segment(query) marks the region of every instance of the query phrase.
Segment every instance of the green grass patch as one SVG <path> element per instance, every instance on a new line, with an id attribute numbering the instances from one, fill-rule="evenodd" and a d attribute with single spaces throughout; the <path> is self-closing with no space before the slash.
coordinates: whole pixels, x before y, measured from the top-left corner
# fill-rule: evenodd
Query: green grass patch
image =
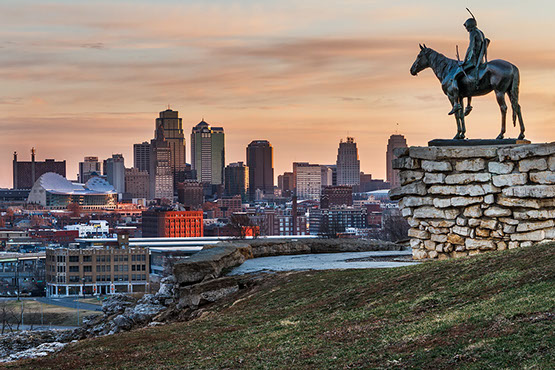
<path id="1" fill-rule="evenodd" d="M 261 285 L 241 293 L 235 303 L 231 300 L 211 306 L 198 319 L 83 341 L 66 347 L 62 352 L 46 358 L 26 361 L 11 365 L 18 368 L 236 368 L 312 368 L 316 369 L 349 368 L 472 368 L 555 368 L 555 245 L 551 244 L 487 254 L 456 260 L 440 261 L 393 269 L 326 271 L 276 274 Z"/>

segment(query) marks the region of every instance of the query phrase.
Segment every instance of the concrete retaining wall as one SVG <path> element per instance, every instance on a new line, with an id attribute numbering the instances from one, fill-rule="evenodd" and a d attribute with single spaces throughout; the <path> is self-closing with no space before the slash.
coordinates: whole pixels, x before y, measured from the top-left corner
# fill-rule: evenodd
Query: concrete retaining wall
<path id="1" fill-rule="evenodd" d="M 444 147 L 414 147 L 397 149 L 393 167 L 400 170 L 401 186 L 390 191 L 390 198 L 399 201 L 400 210 L 411 226 L 409 233 L 414 259 L 459 257 L 488 251 L 527 246 L 539 241 L 555 239 L 555 147 L 555 143 L 505 146 Z"/>

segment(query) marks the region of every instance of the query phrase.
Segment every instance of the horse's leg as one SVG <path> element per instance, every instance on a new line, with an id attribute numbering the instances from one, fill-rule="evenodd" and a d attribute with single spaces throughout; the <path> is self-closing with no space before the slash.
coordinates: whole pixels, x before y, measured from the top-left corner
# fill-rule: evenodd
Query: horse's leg
<path id="1" fill-rule="evenodd" d="M 521 112 L 521 108 L 518 101 L 518 96 L 512 89 L 507 92 L 508 93 L 512 108 L 513 114 L 513 122 L 515 126 L 516 124 L 517 117 L 518 119 L 520 127 L 520 134 L 517 138 L 521 140 L 524 139 L 525 135 L 524 136 L 525 129 L 523 121 Z"/>
<path id="2" fill-rule="evenodd" d="M 469 115 L 472 110 L 473 106 L 472 108 L 471 103 L 472 97 L 468 97 L 468 100 L 467 105 L 464 111 L 464 115 L 466 116 Z"/>
<path id="3" fill-rule="evenodd" d="M 507 106 L 505 102 L 505 92 L 500 91 L 496 91 L 495 93 L 497 101 L 501 111 L 501 131 L 497 138 L 495 138 L 499 140 L 504 138 L 504 134 L 506 131 L 506 120 Z"/>
<path id="4" fill-rule="evenodd" d="M 465 125 L 464 103 L 464 98 L 460 96 L 459 101 L 459 103 L 461 107 L 457 114 L 459 116 L 460 126 L 460 132 L 459 139 L 465 139 L 466 128 Z"/>
<path id="5" fill-rule="evenodd" d="M 460 123 L 460 121 L 458 113 L 454 115 L 456 122 L 457 128 L 457 132 L 453 140 L 456 140 L 460 138 L 461 133 L 462 129 Z M 448 96 L 450 102 L 452 106 L 453 108 L 457 100 L 453 97 L 452 96 Z"/>

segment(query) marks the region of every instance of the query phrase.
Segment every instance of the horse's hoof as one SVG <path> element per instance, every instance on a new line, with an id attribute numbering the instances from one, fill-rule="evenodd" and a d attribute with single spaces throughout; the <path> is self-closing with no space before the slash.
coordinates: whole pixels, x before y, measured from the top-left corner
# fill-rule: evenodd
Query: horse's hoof
<path id="1" fill-rule="evenodd" d="M 496 140 L 500 140 L 504 139 L 504 135 L 503 134 L 499 134 L 496 139 Z"/>
<path id="2" fill-rule="evenodd" d="M 524 133 L 522 133 L 518 136 L 518 140 L 523 140 L 525 137 Z"/>
<path id="3" fill-rule="evenodd" d="M 473 107 L 469 105 L 465 108 L 464 115 L 467 116 L 468 116 L 472 110 L 473 108 Z"/>

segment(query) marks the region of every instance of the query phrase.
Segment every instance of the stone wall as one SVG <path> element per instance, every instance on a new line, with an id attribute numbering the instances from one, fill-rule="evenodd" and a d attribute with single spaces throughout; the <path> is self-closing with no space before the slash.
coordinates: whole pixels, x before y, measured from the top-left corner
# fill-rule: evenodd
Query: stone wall
<path id="1" fill-rule="evenodd" d="M 534 144 L 503 146 L 445 147 L 421 147 L 399 148 L 395 153 L 398 158 L 394 160 L 394 168 L 400 170 L 401 186 L 390 191 L 391 199 L 398 200 L 402 214 L 408 221 L 411 227 L 409 232 L 414 259 L 460 257 L 488 251 L 528 246 L 535 242 L 555 239 L 555 142 L 546 144 Z"/>

